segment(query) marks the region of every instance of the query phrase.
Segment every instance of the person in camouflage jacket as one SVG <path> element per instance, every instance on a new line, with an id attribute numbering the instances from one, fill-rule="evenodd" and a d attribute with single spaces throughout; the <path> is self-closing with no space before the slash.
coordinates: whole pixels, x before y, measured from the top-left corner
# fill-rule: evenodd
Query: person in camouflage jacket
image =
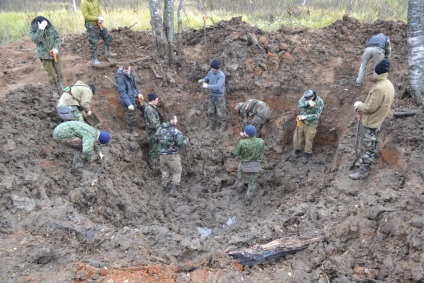
<path id="1" fill-rule="evenodd" d="M 92 115 L 90 105 L 92 97 L 95 93 L 96 88 L 94 84 L 88 84 L 88 85 L 81 81 L 77 81 L 74 85 L 65 91 L 60 98 L 58 102 L 57 107 L 68 107 L 74 118 L 73 120 L 83 122 L 85 117 Z"/>
<path id="2" fill-rule="evenodd" d="M 249 125 L 244 128 L 244 132 L 240 135 L 247 138 L 245 139 L 241 139 L 232 153 L 233 156 L 241 155 L 242 160 L 239 165 L 237 175 L 237 181 L 235 185 L 237 187 L 243 184 L 243 179 L 245 172 L 249 177 L 249 182 L 248 186 L 247 195 L 250 198 L 253 194 L 256 188 L 256 180 L 258 176 L 260 170 L 260 166 L 261 158 L 263 151 L 264 147 L 264 143 L 263 139 L 259 138 L 255 138 L 256 130 L 254 126 Z"/>
<path id="3" fill-rule="evenodd" d="M 51 94 L 56 98 L 62 94 L 64 77 L 62 60 L 60 52 L 61 40 L 60 34 L 47 18 L 38 15 L 31 23 L 30 32 L 30 38 L 36 45 L 36 57 L 41 61 L 43 68 L 47 71 Z M 56 62 L 53 56 L 52 53 L 56 56 Z"/>
<path id="4" fill-rule="evenodd" d="M 176 128 L 176 125 L 178 120 L 175 114 L 170 113 L 167 117 L 166 121 L 157 129 L 154 137 L 155 141 L 158 145 L 160 160 L 160 169 L 162 173 L 162 184 L 165 190 L 166 189 L 170 180 L 170 172 L 173 172 L 171 194 L 178 194 L 180 186 L 182 168 L 181 163 L 181 159 L 179 154 L 179 150 L 187 146 L 189 142 L 189 139 L 184 137 L 181 131 Z"/>
<path id="5" fill-rule="evenodd" d="M 300 121 L 300 125 L 296 128 L 293 139 L 294 149 L 295 149 L 294 154 L 296 157 L 300 156 L 300 152 L 301 146 L 303 139 L 305 139 L 305 146 L 304 150 L 303 163 L 307 163 L 312 152 L 313 140 L 316 134 L 319 121 L 324 105 L 323 101 L 317 94 L 317 93 L 311 90 L 305 90 L 302 98 L 298 102 L 297 107 L 301 109 L 301 115 L 297 116 Z"/>
<path id="6" fill-rule="evenodd" d="M 264 124 L 265 124 L 272 111 L 270 109 L 266 103 L 262 101 L 255 99 L 249 99 L 248 101 L 241 103 L 237 103 L 234 108 L 239 115 L 243 117 L 242 124 L 243 129 L 248 123 L 248 117 L 254 116 L 250 124 L 257 129 L 257 136 L 259 136 Z"/>
<path id="7" fill-rule="evenodd" d="M 154 139 L 154 136 L 161 123 L 160 124 L 160 119 L 159 114 L 157 110 L 157 105 L 159 101 L 157 94 L 151 92 L 148 96 L 148 103 L 145 109 L 144 114 L 145 124 L 146 122 L 147 139 L 149 146 L 149 154 L 148 163 L 149 167 L 153 170 L 157 170 L 158 146 Z"/>

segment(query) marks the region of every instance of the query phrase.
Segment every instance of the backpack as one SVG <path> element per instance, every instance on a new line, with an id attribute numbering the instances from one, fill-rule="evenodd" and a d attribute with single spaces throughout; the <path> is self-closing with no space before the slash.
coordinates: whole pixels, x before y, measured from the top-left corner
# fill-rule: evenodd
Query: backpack
<path id="1" fill-rule="evenodd" d="M 75 118 L 73 114 L 72 115 L 72 110 L 69 106 L 65 105 L 59 105 L 61 106 L 57 106 L 56 109 L 58 113 L 58 114 L 62 120 L 67 121 L 71 121 L 75 120 Z"/>

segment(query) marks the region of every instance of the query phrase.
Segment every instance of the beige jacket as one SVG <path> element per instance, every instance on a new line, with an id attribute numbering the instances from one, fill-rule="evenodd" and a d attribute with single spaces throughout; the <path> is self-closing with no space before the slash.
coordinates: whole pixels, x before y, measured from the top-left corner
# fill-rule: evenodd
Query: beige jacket
<path id="1" fill-rule="evenodd" d="M 78 106 L 82 109 L 80 110 L 83 111 L 86 113 L 91 110 L 90 109 L 90 103 L 93 95 L 90 87 L 81 81 L 77 81 L 74 86 L 71 87 L 70 93 L 68 92 L 63 93 L 59 101 L 58 105 Z"/>

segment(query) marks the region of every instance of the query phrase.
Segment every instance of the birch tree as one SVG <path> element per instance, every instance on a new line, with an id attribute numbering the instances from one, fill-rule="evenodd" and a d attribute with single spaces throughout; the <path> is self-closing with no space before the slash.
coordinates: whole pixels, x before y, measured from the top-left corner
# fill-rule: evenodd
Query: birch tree
<path id="1" fill-rule="evenodd" d="M 164 0 L 164 11 L 163 22 L 161 16 L 159 0 L 149 0 L 149 6 L 151 17 L 150 22 L 154 39 L 154 44 L 157 50 L 160 57 L 169 59 L 172 58 L 174 41 L 174 27 L 173 23 L 174 19 L 174 0 Z"/>
<path id="2" fill-rule="evenodd" d="M 424 105 L 424 19 L 424 0 L 409 0 L 408 11 L 408 35 L 409 67 L 409 72 L 411 95 L 419 104 Z"/>

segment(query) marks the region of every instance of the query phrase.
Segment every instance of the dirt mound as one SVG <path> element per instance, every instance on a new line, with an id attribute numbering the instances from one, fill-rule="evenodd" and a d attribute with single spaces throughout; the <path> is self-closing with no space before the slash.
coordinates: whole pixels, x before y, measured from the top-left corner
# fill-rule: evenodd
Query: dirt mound
<path id="1" fill-rule="evenodd" d="M 79 80 L 96 83 L 97 91 L 92 103 L 93 112 L 102 120 L 98 128 L 112 132 L 112 142 L 102 149 L 106 157 L 105 161 L 85 165 L 83 172 L 72 169 L 72 150 L 52 140 L 52 130 L 61 122 L 55 112 L 55 102 L 48 94 L 46 74 L 35 57 L 35 45 L 27 40 L 0 47 L 0 60 L 6 68 L 0 73 L 0 109 L 1 145 L 0 210 L 1 255 L 0 276 L 2 282 L 267 282 L 424 282 L 423 221 L 422 209 L 424 192 L 422 159 L 424 132 L 422 114 L 400 119 L 391 116 L 384 122 L 380 135 L 380 153 L 368 179 L 354 182 L 347 177 L 354 152 L 356 122 L 353 101 L 365 99 L 372 82 L 366 81 L 360 89 L 354 86 L 366 38 L 381 31 L 389 35 L 393 44 L 392 70 L 389 76 L 396 88 L 395 111 L 415 108 L 410 98 L 398 99 L 407 93 L 407 64 L 406 25 L 398 22 L 379 22 L 363 24 L 347 16 L 326 28 L 318 31 L 284 27 L 271 34 L 242 22 L 240 18 L 220 22 L 206 30 L 185 32 L 179 41 L 174 60 L 166 63 L 156 57 L 151 45 L 152 37 L 148 32 L 135 32 L 127 28 L 113 30 L 113 51 L 118 53 L 117 62 L 131 61 L 145 95 L 153 90 L 160 95 L 160 114 L 175 113 L 179 116 L 179 128 L 190 137 L 190 148 L 182 152 L 183 170 L 181 196 L 168 198 L 160 186 L 160 173 L 151 171 L 146 164 L 147 144 L 144 130 L 140 129 L 141 137 L 127 136 L 124 109 L 119 105 L 114 79 L 118 64 L 110 64 L 100 52 L 101 68 L 91 67 L 85 35 L 65 36 L 62 47 L 66 85 Z M 250 98 L 262 99 L 269 104 L 273 113 L 262 132 L 266 147 L 256 195 L 253 200 L 246 199 L 245 192 L 228 188 L 234 183 L 238 162 L 227 154 L 234 147 L 240 131 L 240 119 L 233 110 L 234 104 Z M 311 161 L 306 165 L 290 157 L 297 102 L 305 88 L 312 88 L 323 98 L 325 105 Z M 196 82 L 207 73 L 212 58 L 220 58 L 227 80 L 227 95 L 229 124 L 225 132 L 205 131 L 207 95 Z M 233 263 L 226 252 L 272 241 L 277 238 L 322 236 L 324 240 L 294 254 L 253 267 L 242 267 Z"/>

